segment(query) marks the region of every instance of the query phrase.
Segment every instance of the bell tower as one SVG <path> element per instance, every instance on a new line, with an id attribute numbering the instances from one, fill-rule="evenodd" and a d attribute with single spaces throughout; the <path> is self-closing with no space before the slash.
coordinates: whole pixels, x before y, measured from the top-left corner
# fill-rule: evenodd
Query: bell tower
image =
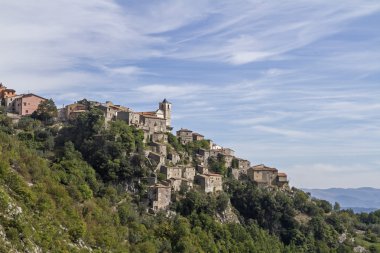
<path id="1" fill-rule="evenodd" d="M 163 111 L 164 115 L 164 119 L 166 120 L 166 126 L 171 126 L 171 114 L 172 104 L 166 100 L 166 98 L 161 102 L 159 104 L 159 109 Z"/>

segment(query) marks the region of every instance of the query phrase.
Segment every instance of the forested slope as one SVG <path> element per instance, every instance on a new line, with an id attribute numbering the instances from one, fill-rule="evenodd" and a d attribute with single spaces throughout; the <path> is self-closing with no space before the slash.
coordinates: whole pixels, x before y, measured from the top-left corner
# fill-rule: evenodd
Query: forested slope
<path id="1" fill-rule="evenodd" d="M 296 189 L 289 191 L 273 190 L 260 188 L 250 181 L 237 181 L 231 178 L 225 178 L 224 193 L 217 195 L 208 195 L 194 190 L 178 193 L 169 211 L 154 215 L 146 212 L 146 187 L 138 178 L 151 175 L 153 166 L 143 155 L 144 147 L 142 132 L 121 122 L 113 122 L 108 128 L 104 127 L 102 116 L 96 111 L 90 111 L 67 125 L 52 124 L 25 117 L 15 126 L 4 114 L 0 114 L 0 252 L 352 252 L 357 243 L 350 238 L 358 238 L 361 243 L 375 252 L 380 220 L 380 212 L 367 215 L 356 215 L 348 211 L 334 210 L 328 202 L 311 198 L 303 192 Z M 170 136 L 172 148 L 192 152 L 192 147 L 178 145 L 174 136 Z M 232 212 L 236 219 L 228 221 L 219 218 Z M 363 231 L 359 239 L 356 231 Z"/>

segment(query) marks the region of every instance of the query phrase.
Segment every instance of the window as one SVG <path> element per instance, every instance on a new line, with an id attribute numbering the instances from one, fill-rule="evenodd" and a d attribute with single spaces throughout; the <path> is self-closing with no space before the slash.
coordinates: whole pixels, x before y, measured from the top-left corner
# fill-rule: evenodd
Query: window
<path id="1" fill-rule="evenodd" d="M 26 106 L 26 102 L 22 103 L 25 105 L 23 106 Z"/>
<path id="2" fill-rule="evenodd" d="M 27 110 L 24 112 L 28 113 L 28 110 Z"/>

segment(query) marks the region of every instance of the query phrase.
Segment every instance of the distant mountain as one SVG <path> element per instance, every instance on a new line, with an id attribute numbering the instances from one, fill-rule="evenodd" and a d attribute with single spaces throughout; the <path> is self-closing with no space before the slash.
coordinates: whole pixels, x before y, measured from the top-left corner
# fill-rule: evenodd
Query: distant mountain
<path id="1" fill-rule="evenodd" d="M 338 202 L 341 206 L 341 207 L 346 209 L 349 208 L 353 209 L 356 212 L 367 212 L 376 210 L 380 208 L 380 189 L 365 187 L 361 188 L 340 188 L 318 189 L 302 189 L 306 192 L 310 192 L 312 196 L 320 199 L 324 199 L 332 203 Z"/>

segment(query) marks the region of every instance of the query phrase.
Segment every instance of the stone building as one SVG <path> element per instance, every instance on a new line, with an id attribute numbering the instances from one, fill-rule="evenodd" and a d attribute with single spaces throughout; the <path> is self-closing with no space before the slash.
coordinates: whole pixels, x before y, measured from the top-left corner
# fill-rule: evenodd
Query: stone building
<path id="1" fill-rule="evenodd" d="M 194 181 L 195 173 L 195 168 L 193 167 L 182 167 L 182 178 L 189 179 L 187 180 Z"/>
<path id="2" fill-rule="evenodd" d="M 148 144 L 150 145 L 149 146 L 152 151 L 166 157 L 167 155 L 167 146 L 164 144 L 162 143 L 152 142 Z"/>
<path id="3" fill-rule="evenodd" d="M 182 188 L 187 189 L 187 190 L 192 188 L 193 186 L 193 181 L 189 180 L 185 178 L 172 178 L 168 179 L 169 184 L 174 192 L 180 191 L 181 189 Z"/>
<path id="4" fill-rule="evenodd" d="M 6 106 L 5 103 L 5 99 L 8 98 L 16 96 L 16 91 L 13 89 L 9 89 L 6 87 L 1 83 L 0 84 L 0 104 Z"/>
<path id="5" fill-rule="evenodd" d="M 2 105 L 6 107 L 7 112 L 15 114 L 17 109 L 18 109 L 16 101 L 16 99 L 20 98 L 24 95 L 20 94 L 22 95 L 16 95 L 8 97 L 5 97 L 3 100 Z"/>
<path id="6" fill-rule="evenodd" d="M 250 162 L 247 160 L 239 158 L 235 158 L 237 159 L 235 160 L 237 163 L 238 164 L 234 164 L 232 169 L 231 172 L 233 177 L 238 180 L 244 175 L 247 175 L 247 172 L 250 167 Z"/>
<path id="7" fill-rule="evenodd" d="M 111 121 L 116 120 L 117 118 L 118 113 L 124 111 L 129 111 L 129 109 L 125 107 L 123 107 L 119 105 L 115 105 L 110 101 L 105 102 L 107 103 L 102 103 L 95 106 L 102 111 L 105 119 L 106 124 L 107 123 Z"/>
<path id="8" fill-rule="evenodd" d="M 288 185 L 288 183 L 287 174 L 285 173 L 278 173 L 277 181 L 277 185 L 280 187 L 284 187 L 284 186 Z"/>
<path id="9" fill-rule="evenodd" d="M 197 172 L 201 174 L 208 174 L 209 172 L 207 166 L 199 164 L 198 164 L 196 168 Z"/>
<path id="10" fill-rule="evenodd" d="M 163 117 L 166 121 L 166 126 L 170 128 L 171 126 L 171 118 L 172 104 L 166 100 L 166 98 L 161 102 L 159 104 L 159 111 L 160 109 L 163 113 Z"/>
<path id="11" fill-rule="evenodd" d="M 184 145 L 188 143 L 193 141 L 193 137 L 192 133 L 194 133 L 190 130 L 181 128 L 182 129 L 178 130 L 176 134 L 181 143 Z"/>
<path id="12" fill-rule="evenodd" d="M 198 149 L 196 156 L 197 162 L 200 164 L 202 164 L 206 166 L 208 163 L 208 159 L 210 156 L 210 151 L 202 148 Z"/>
<path id="13" fill-rule="evenodd" d="M 246 170 L 251 167 L 250 161 L 243 159 L 239 158 L 237 159 L 238 161 L 238 168 L 241 170 Z"/>
<path id="14" fill-rule="evenodd" d="M 44 101 L 46 101 L 46 99 L 37 95 L 33 94 L 29 93 L 31 94 L 20 95 L 15 98 L 10 106 L 12 106 L 12 112 L 17 114 L 23 116 L 31 115 L 33 112 L 37 110 L 40 103 Z"/>
<path id="15" fill-rule="evenodd" d="M 167 159 L 174 165 L 175 165 L 180 162 L 181 158 L 179 154 L 175 152 L 172 151 L 172 152 L 167 155 Z"/>
<path id="16" fill-rule="evenodd" d="M 165 164 L 165 157 L 160 154 L 153 152 L 149 152 L 148 157 L 151 160 L 156 162 L 158 167 L 164 164 Z"/>
<path id="17" fill-rule="evenodd" d="M 171 200 L 171 187 L 160 184 L 156 184 L 154 185 L 149 187 L 148 190 L 149 207 L 152 208 L 153 211 L 166 210 L 170 204 Z"/>
<path id="18" fill-rule="evenodd" d="M 271 186 L 276 185 L 277 182 L 278 170 L 274 168 L 268 167 L 262 164 L 261 165 L 257 165 L 252 167 L 247 170 L 247 174 L 250 180 L 254 181 L 255 182 L 259 185 L 264 185 Z"/>
<path id="19" fill-rule="evenodd" d="M 152 140 L 153 142 L 168 143 L 168 136 L 166 132 L 156 132 L 152 134 Z"/>
<path id="20" fill-rule="evenodd" d="M 118 113 L 117 117 L 118 119 L 126 121 L 129 125 L 133 125 L 140 129 L 143 126 L 149 126 L 152 130 L 155 122 L 160 124 L 164 121 L 164 127 L 160 126 L 161 132 L 166 133 L 171 124 L 171 113 L 172 107 L 171 103 L 165 99 L 159 103 L 159 107 L 156 111 L 144 112 L 135 112 L 129 109 L 127 110 L 122 110 Z M 151 132 L 160 132 L 157 128 L 156 130 Z M 163 121 L 158 121 L 156 120 L 161 119 Z"/>
<path id="21" fill-rule="evenodd" d="M 9 89 L 0 82 L 0 104 L 6 107 L 7 112 L 20 115 L 20 116 L 24 116 L 31 115 L 35 111 L 36 111 L 38 107 L 41 102 L 46 100 L 46 99 L 37 95 L 31 93 L 25 94 L 17 95 L 15 89 Z"/>
<path id="22" fill-rule="evenodd" d="M 194 141 L 200 141 L 204 140 L 204 136 L 198 133 L 193 132 L 192 134 L 193 140 Z"/>
<path id="23" fill-rule="evenodd" d="M 162 118 L 155 116 L 144 114 L 140 114 L 140 123 L 138 127 L 139 128 L 143 127 L 141 128 L 144 130 L 146 129 L 148 132 L 149 136 L 156 132 L 163 132 L 167 131 L 166 120 Z"/>
<path id="24" fill-rule="evenodd" d="M 223 157 L 225 164 L 226 168 L 232 167 L 232 163 L 235 158 L 234 156 L 228 155 L 223 155 Z"/>
<path id="25" fill-rule="evenodd" d="M 160 135 L 152 136 L 156 133 L 167 133 L 171 128 L 171 111 L 172 107 L 171 103 L 165 99 L 159 103 L 159 107 L 156 111 L 146 112 L 134 112 L 130 109 L 117 112 L 116 118 L 122 120 L 126 121 L 128 125 L 132 125 L 144 131 L 144 138 L 146 142 L 154 138 L 158 138 L 163 139 L 164 142 L 167 142 L 167 136 Z"/>
<path id="26" fill-rule="evenodd" d="M 64 110 L 65 120 L 71 120 L 75 118 L 80 114 L 88 111 L 88 107 L 86 105 L 78 103 L 72 103 L 74 104 L 67 105 Z"/>
<path id="27" fill-rule="evenodd" d="M 218 174 L 214 174 L 208 173 L 210 174 L 202 174 L 198 175 L 195 177 L 195 181 L 201 188 L 205 193 L 215 193 L 223 190 L 222 183 L 222 175 Z"/>
<path id="28" fill-rule="evenodd" d="M 179 167 L 173 167 L 165 166 L 161 166 L 160 171 L 160 173 L 164 175 L 164 177 L 166 180 L 172 178 L 182 178 L 182 169 Z"/>
<path id="29" fill-rule="evenodd" d="M 3 98 L 3 93 L 5 89 L 7 89 L 1 82 L 0 84 L 0 99 L 4 99 Z M 1 100 L 0 101 L 1 103 Z"/>
<path id="30" fill-rule="evenodd" d="M 136 127 L 140 127 L 140 119 L 141 115 L 138 113 L 131 111 L 122 111 L 117 114 L 117 119 L 125 121 L 128 125 L 131 125 Z"/>

